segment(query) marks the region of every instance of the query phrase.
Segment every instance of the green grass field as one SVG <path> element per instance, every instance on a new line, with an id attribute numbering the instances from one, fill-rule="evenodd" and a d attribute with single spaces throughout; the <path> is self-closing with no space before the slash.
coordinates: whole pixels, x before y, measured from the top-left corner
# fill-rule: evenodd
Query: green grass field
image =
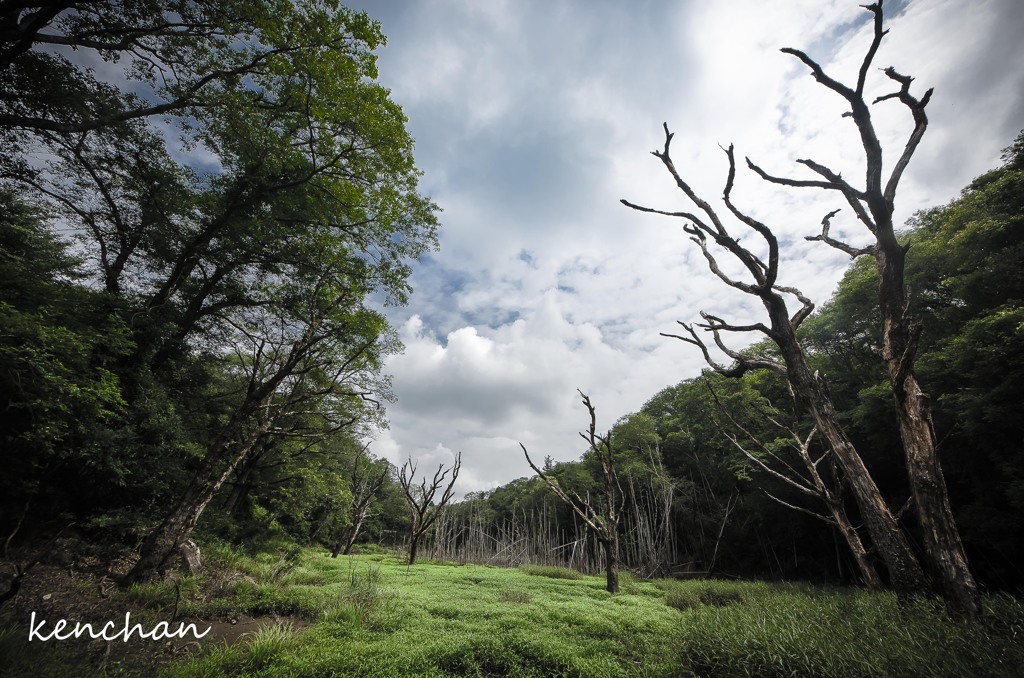
<path id="1" fill-rule="evenodd" d="M 297 615 L 313 623 L 300 631 L 286 625 L 273 626 L 233 645 L 208 646 L 202 653 L 167 668 L 167 676 L 255 675 L 260 676 L 813 676 L 961 676 L 1024 675 L 1024 605 L 1008 597 L 988 597 L 986 618 L 980 622 L 953 621 L 935 604 L 923 601 L 901 609 L 893 596 L 852 590 L 826 590 L 800 585 L 706 581 L 642 581 L 625 576 L 621 594 L 613 596 L 604 591 L 604 580 L 554 568 L 503 569 L 488 566 L 421 563 L 409 568 L 396 557 L 380 554 L 335 559 L 306 550 L 271 582 L 272 562 L 247 562 L 258 583 L 237 586 L 232 598 L 195 603 L 192 613 L 279 612 Z"/>
<path id="2" fill-rule="evenodd" d="M 21 626 L 0 631 L 0 675 L 20 676 L 161 675 L 167 678 L 229 676 L 786 676 L 882 677 L 887 676 L 1023 676 L 1024 668 L 1024 603 L 1007 596 L 987 596 L 985 616 L 979 622 L 950 619 L 936 602 L 926 600 L 900 606 L 892 595 L 849 589 L 824 589 L 804 585 L 755 582 L 640 580 L 623 573 L 621 594 L 608 595 L 603 579 L 553 567 L 504 568 L 423 562 L 408 568 L 399 557 L 385 552 L 332 559 L 322 552 L 278 544 L 253 557 L 216 543 L 203 546 L 208 568 L 202 576 L 137 586 L 113 594 L 112 609 L 132 609 L 133 618 L 153 621 L 175 618 L 214 624 L 216 632 L 189 647 L 170 647 L 148 641 L 104 647 L 103 642 L 26 644 Z"/>

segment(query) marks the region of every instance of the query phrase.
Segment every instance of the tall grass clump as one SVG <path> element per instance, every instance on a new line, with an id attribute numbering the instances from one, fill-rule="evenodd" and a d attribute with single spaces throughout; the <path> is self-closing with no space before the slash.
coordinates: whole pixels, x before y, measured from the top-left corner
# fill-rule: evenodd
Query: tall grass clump
<path id="1" fill-rule="evenodd" d="M 521 565 L 518 569 L 526 574 L 557 579 L 578 580 L 583 579 L 584 575 L 577 571 L 569 568 L 555 566 L 533 565 Z"/>
<path id="2" fill-rule="evenodd" d="M 246 662 L 247 668 L 258 671 L 268 666 L 278 658 L 284 652 L 295 637 L 296 631 L 293 624 L 289 622 L 282 622 L 266 626 L 254 632 L 249 638 L 245 649 L 248 655 Z"/>
<path id="3" fill-rule="evenodd" d="M 701 606 L 712 606 L 723 607 L 744 602 L 746 598 L 742 588 L 736 584 L 728 582 L 710 581 L 689 581 L 685 582 L 671 581 L 666 581 L 660 585 L 665 591 L 665 601 L 668 606 L 681 610 L 687 610 L 697 608 Z"/>
<path id="4" fill-rule="evenodd" d="M 1019 676 L 1024 665 L 1024 646 L 1011 640 L 1024 621 L 1024 609 L 1018 601 L 997 600 L 994 604 L 1003 614 L 976 620 L 952 619 L 937 600 L 920 600 L 900 607 L 894 595 L 852 591 L 823 592 L 779 584 L 756 595 L 744 595 L 743 586 L 737 586 L 743 601 L 723 606 L 706 604 L 685 608 L 687 617 L 682 627 L 681 667 L 702 676 L 727 676 L 742 675 L 781 676 L 804 675 L 845 677 L 908 676 Z"/>
<path id="5" fill-rule="evenodd" d="M 385 582 L 380 567 L 367 564 L 365 569 L 356 567 L 351 559 L 346 579 L 346 586 L 342 588 L 336 600 L 323 613 L 323 621 L 341 626 L 360 627 L 369 621 L 374 613 L 380 610 L 386 598 Z"/>

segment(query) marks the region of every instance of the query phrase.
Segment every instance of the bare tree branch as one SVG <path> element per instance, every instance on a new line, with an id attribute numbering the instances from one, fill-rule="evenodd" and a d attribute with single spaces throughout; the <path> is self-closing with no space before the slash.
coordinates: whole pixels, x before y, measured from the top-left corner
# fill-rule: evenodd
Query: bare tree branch
<path id="1" fill-rule="evenodd" d="M 580 436 L 589 443 L 590 449 L 600 464 L 604 481 L 603 506 L 597 506 L 592 501 L 582 499 L 576 492 L 567 492 L 532 461 L 525 446 L 519 443 L 530 467 L 563 502 L 568 505 L 593 533 L 602 546 L 605 555 L 607 590 L 613 594 L 619 592 L 619 555 L 618 526 L 621 503 L 625 498 L 616 473 L 611 430 L 600 436 L 596 429 L 596 411 L 588 395 L 577 389 L 589 414 L 589 426 L 586 432 L 580 432 Z M 617 506 L 615 499 L 616 489 L 622 499 Z"/>
<path id="2" fill-rule="evenodd" d="M 853 259 L 863 255 L 873 255 L 875 251 L 875 247 L 871 245 L 861 248 L 856 248 L 844 242 L 833 239 L 829 234 L 831 223 L 831 219 L 841 210 L 837 209 L 826 214 L 822 221 L 822 231 L 819 235 L 813 236 L 806 236 L 804 240 L 813 241 L 820 241 L 834 248 L 849 254 Z"/>
<path id="3" fill-rule="evenodd" d="M 461 451 L 456 456 L 454 464 L 446 470 L 441 463 L 428 484 L 426 475 L 418 486 L 413 483 L 418 469 L 411 459 L 401 466 L 398 478 L 410 510 L 412 521 L 409 564 L 415 564 L 419 544 L 422 537 L 437 519 L 453 496 L 453 488 L 461 467 Z M 434 504 L 434 498 L 450 472 L 451 474 L 439 500 Z"/>

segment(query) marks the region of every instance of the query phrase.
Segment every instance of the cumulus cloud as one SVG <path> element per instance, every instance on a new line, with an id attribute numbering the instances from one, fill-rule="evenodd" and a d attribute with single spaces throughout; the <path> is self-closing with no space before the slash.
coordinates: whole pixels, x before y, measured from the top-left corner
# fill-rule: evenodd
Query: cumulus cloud
<path id="1" fill-rule="evenodd" d="M 674 130 L 673 155 L 683 175 L 708 199 L 720 197 L 727 166 L 721 147 L 735 142 L 738 158 L 748 155 L 774 174 L 800 174 L 797 158 L 812 157 L 856 178 L 863 174 L 859 144 L 839 98 L 818 85 L 799 61 L 778 51 L 786 45 L 803 49 L 840 80 L 853 81 L 870 38 L 869 15 L 852 0 L 731 0 L 727 2 L 510 2 L 366 0 L 359 6 L 381 21 L 389 44 L 379 55 L 380 78 L 406 112 L 424 174 L 422 187 L 443 209 L 441 251 L 423 260 L 411 278 L 415 291 L 408 308 L 387 310 L 407 348 L 388 362 L 398 399 L 374 450 L 396 463 L 411 457 L 431 468 L 464 452 L 460 492 L 492 488 L 528 472 L 517 443 L 524 442 L 538 458 L 575 459 L 585 446 L 576 433 L 588 422 L 575 388 L 592 395 L 602 428 L 639 407 L 660 389 L 698 374 L 703 362 L 694 347 L 660 336 L 707 309 L 739 322 L 760 319 L 758 307 L 713 278 L 677 220 L 632 212 L 617 202 L 621 198 L 670 210 L 689 209 L 659 162 L 647 152 L 663 145 L 662 121 Z M 1024 6 L 1015 0 L 966 3 L 949 0 L 886 2 L 888 35 L 874 64 L 914 75 L 917 96 L 934 85 L 929 130 L 900 187 L 897 219 L 953 198 L 970 179 L 993 166 L 1024 122 Z M 780 190 L 741 170 L 733 196 L 739 204 L 772 226 L 783 243 L 782 282 L 800 287 L 820 303 L 827 300 L 849 259 L 802 237 L 814 233 L 824 213 L 843 205 L 831 194 Z M 885 101 L 873 111 L 890 162 L 902 148 L 910 123 L 898 103 Z M 846 209 L 834 221 L 834 232 L 858 242 L 868 237 Z M 869 97 L 891 91 L 891 82 L 876 68 L 867 81 Z"/>

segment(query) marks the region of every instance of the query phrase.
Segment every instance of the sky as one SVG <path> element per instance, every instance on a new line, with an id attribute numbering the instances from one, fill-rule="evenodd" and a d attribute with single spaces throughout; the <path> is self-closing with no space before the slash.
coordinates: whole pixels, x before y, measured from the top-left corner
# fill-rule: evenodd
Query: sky
<path id="1" fill-rule="evenodd" d="M 838 96 L 816 83 L 804 66 L 779 48 L 802 48 L 836 79 L 852 84 L 871 38 L 870 15 L 857 0 L 634 0 L 362 0 L 348 4 L 380 21 L 388 44 L 378 52 L 379 79 L 408 116 L 423 191 L 442 208 L 440 248 L 416 264 L 408 306 L 385 309 L 406 348 L 387 362 L 397 400 L 388 407 L 389 428 L 378 435 L 371 450 L 399 465 L 410 458 L 429 470 L 463 453 L 456 494 L 483 491 L 531 474 L 518 443 L 536 460 L 576 461 L 587 447 L 578 434 L 589 422 L 577 389 L 591 396 L 602 431 L 667 387 L 698 376 L 705 362 L 696 347 L 661 335 L 698 319 L 701 309 L 739 323 L 764 320 L 756 306 L 709 274 L 701 253 L 682 231 L 683 220 L 631 211 L 619 199 L 671 211 L 693 209 L 651 152 L 664 144 L 663 122 L 675 133 L 671 153 L 681 175 L 704 197 L 718 207 L 728 167 L 722 148 L 734 143 L 738 159 L 749 157 L 772 174 L 814 178 L 794 160 L 809 157 L 862 182 L 863 158 L 856 132 Z M 1016 0 L 905 0 L 885 3 L 887 34 L 866 83 L 869 99 L 895 90 L 881 69 L 891 66 L 915 79 L 910 92 L 919 97 L 932 86 L 928 131 L 902 180 L 896 200 L 896 222 L 902 224 L 917 210 L 948 203 L 974 177 L 1000 164 L 1000 153 L 1024 126 L 1024 4 Z M 850 258 L 804 237 L 818 233 L 823 215 L 845 205 L 835 193 L 767 186 L 741 166 L 733 193 L 734 202 L 774 229 L 782 248 L 780 282 L 797 287 L 818 304 L 828 301 Z M 894 100 L 872 107 L 888 168 L 912 130 L 909 112 Z M 833 219 L 832 234 L 862 245 L 870 241 L 847 207 Z M 759 337 L 735 338 L 736 349 Z"/>

